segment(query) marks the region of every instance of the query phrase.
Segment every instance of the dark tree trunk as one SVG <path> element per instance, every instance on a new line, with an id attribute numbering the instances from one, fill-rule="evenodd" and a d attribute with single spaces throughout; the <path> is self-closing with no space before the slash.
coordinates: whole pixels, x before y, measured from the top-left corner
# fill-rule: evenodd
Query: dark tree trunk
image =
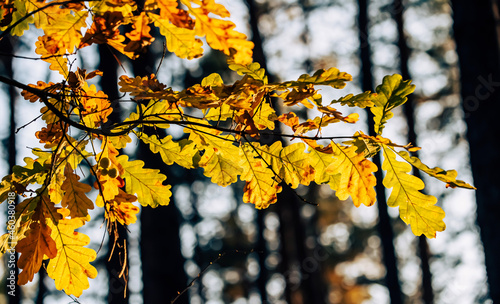
<path id="1" fill-rule="evenodd" d="M 278 194 L 278 200 L 275 207 L 279 217 L 280 221 L 281 263 L 281 272 L 285 274 L 285 278 L 287 281 L 285 288 L 285 300 L 289 303 L 315 303 L 319 304 L 325 302 L 325 289 L 322 284 L 320 263 L 312 258 L 305 246 L 306 234 L 306 229 L 305 224 L 300 214 L 300 210 L 304 202 L 300 201 L 298 197 L 294 191 L 284 184 L 282 193 Z M 263 48 L 263 39 L 260 34 L 258 26 L 258 17 L 259 19 L 258 7 L 254 0 L 247 0 L 246 2 L 249 9 L 250 20 L 250 24 L 252 31 L 252 40 L 255 44 L 254 51 L 254 61 L 259 63 L 267 71 L 266 57 Z M 262 301 L 266 301 L 265 283 L 267 280 L 267 273 L 264 261 L 265 257 L 261 257 L 261 271 L 266 271 L 260 273 L 259 284 Z M 263 230 L 264 228 L 262 218 L 258 218 L 260 232 L 259 230 L 261 240 L 263 240 Z M 293 278 L 294 274 L 301 278 L 300 282 L 291 282 L 287 279 Z M 265 244 L 259 243 L 259 250 L 266 252 Z M 298 273 L 291 272 L 293 265 L 298 265 Z M 268 75 L 270 81 L 273 81 L 274 76 Z M 262 212 L 258 212 L 259 217 L 263 216 Z M 314 265 L 309 263 L 311 260 Z"/>
<path id="2" fill-rule="evenodd" d="M 379 156 L 373 158 L 373 162 L 379 169 L 375 174 L 377 181 L 376 189 L 377 197 L 379 222 L 377 226 L 382 245 L 383 260 L 387 272 L 385 280 L 389 293 L 392 304 L 402 304 L 402 294 L 398 274 L 397 260 L 393 241 L 394 239 L 394 233 L 392 228 L 391 221 L 387 208 L 385 189 L 382 184 L 383 176 L 381 168 L 381 161 Z M 369 40 L 368 13 L 368 5 L 367 0 L 358 0 L 359 9 L 358 22 L 359 30 L 361 69 L 361 77 L 362 89 L 365 91 L 373 91 L 373 83 L 371 55 L 371 50 Z M 374 130 L 373 121 L 373 114 L 369 110 L 367 111 L 369 122 L 369 135 L 376 135 Z"/>
<path id="3" fill-rule="evenodd" d="M 127 255 L 125 255 L 127 240 L 127 232 L 126 227 L 117 222 L 116 225 L 116 231 L 111 232 L 109 236 L 108 249 L 108 256 L 111 256 L 109 261 L 105 264 L 108 274 L 108 282 L 109 286 L 108 293 L 108 304 L 129 304 L 127 287 L 128 275 L 128 271 L 121 272 L 125 264 L 128 270 L 128 264 Z M 113 110 L 112 114 L 108 118 L 108 125 L 114 122 L 120 121 L 120 107 L 117 101 L 119 96 L 117 84 L 117 70 L 118 66 L 117 59 L 113 56 L 111 48 L 109 46 L 101 44 L 98 47 L 100 59 L 99 70 L 104 73 L 100 80 L 100 84 L 103 92 L 107 94 L 111 102 Z"/>
<path id="4" fill-rule="evenodd" d="M 266 286 L 269 276 L 269 272 L 266 265 L 265 260 L 269 253 L 267 249 L 266 241 L 264 236 L 265 226 L 264 218 L 265 214 L 265 210 L 257 210 L 257 218 L 258 234 L 259 238 L 257 242 L 257 246 L 256 250 L 259 255 L 259 266 L 260 270 L 258 279 L 257 280 L 257 285 L 261 298 L 261 303 L 268 303 Z M 252 35 L 252 39 L 251 39 L 255 46 L 253 52 L 254 52 L 253 56 L 254 62 L 258 62 L 267 72 L 267 64 L 263 48 L 263 44 L 259 29 L 258 28 L 258 20 L 259 16 L 258 12 L 258 8 L 254 0 L 246 0 L 249 11 L 249 19 Z"/>
<path id="5" fill-rule="evenodd" d="M 500 158 L 492 140 L 500 133 L 500 125 L 497 120 L 500 112 L 500 76 L 498 43 L 494 17 L 492 13 L 492 3 L 488 1 L 467 1 L 451 0 L 454 22 L 453 27 L 459 60 L 462 102 L 467 126 L 467 137 L 469 142 L 471 163 L 474 183 L 477 188 L 476 194 L 477 206 L 477 220 L 484 249 L 486 270 L 488 278 L 490 296 L 494 303 L 500 303 L 500 230 L 497 226 L 500 215 L 500 187 L 498 187 L 498 175 L 496 171 L 500 166 Z"/>
<path id="6" fill-rule="evenodd" d="M 409 64 L 410 50 L 407 44 L 404 29 L 404 22 L 403 18 L 404 6 L 401 0 L 394 0 L 393 5 L 393 17 L 397 24 L 398 38 L 398 42 L 397 43 L 400 54 L 400 68 L 403 79 L 411 79 L 411 75 L 409 71 Z M 420 235 L 418 242 L 418 255 L 420 255 L 422 275 L 422 298 L 425 304 L 432 304 L 434 301 L 434 295 L 432 285 L 432 276 L 429 263 L 430 256 L 426 236 Z M 408 100 L 403 107 L 404 113 L 407 121 L 408 131 L 408 139 L 412 144 L 417 145 L 417 137 L 415 129 L 414 110 L 415 106 L 414 95 L 409 95 Z M 414 170 L 413 174 L 417 177 L 421 179 L 421 175 L 419 170 Z M 418 158 L 418 152 L 414 153 Z"/>
<path id="7" fill-rule="evenodd" d="M 38 289 L 36 299 L 36 304 L 42 304 L 44 303 L 44 299 L 47 292 L 47 288 L 44 282 L 44 281 L 47 276 L 47 274 L 43 265 L 38 274 L 39 274 Z"/>
<path id="8" fill-rule="evenodd" d="M 17 94 L 13 86 L 8 86 L 9 105 L 10 109 L 9 124 L 10 125 L 7 150 L 8 154 L 9 174 L 12 173 L 13 166 L 16 165 L 16 136 L 15 132 L 16 126 L 15 120 L 16 104 L 15 97 Z M 9 78 L 13 79 L 12 58 L 8 55 L 6 56 L 1 56 L 3 68 L 2 74 Z M 13 54 L 14 50 L 12 37 L 8 36 L 1 40 L 0 41 L 0 48 L 4 54 Z M 14 296 L 8 294 L 8 304 L 17 304 L 21 302 L 21 288 L 16 284 Z M 17 267 L 18 255 L 14 253 L 16 267 L 12 268 L 6 267 L 10 277 L 10 271 L 14 271 L 15 283 L 18 279 L 19 271 Z M 4 286 L 6 292 L 11 291 L 10 287 Z M 6 285 L 9 285 L 10 280 L 7 280 Z M 16 197 L 15 201 L 16 205 L 18 201 Z M 7 257 L 10 254 L 6 254 Z"/>
<path id="9" fill-rule="evenodd" d="M 143 303 L 168 303 L 176 297 L 178 293 L 185 289 L 187 285 L 187 279 L 184 269 L 184 259 L 181 253 L 181 247 L 179 233 L 180 215 L 175 205 L 174 198 L 172 194 L 169 206 L 161 206 L 154 209 L 150 207 L 143 207 L 141 213 L 141 239 L 140 244 L 143 280 Z M 140 142 L 137 153 L 137 158 L 145 161 L 145 168 L 161 168 L 161 172 L 167 176 L 166 182 L 172 186 L 172 192 L 175 185 L 182 181 L 182 176 L 174 176 L 170 166 L 165 165 L 158 154 L 151 153 L 148 146 Z M 155 72 L 155 56 L 149 52 L 132 62 L 134 74 L 142 77 Z M 187 294 L 178 299 L 178 303 L 187 303 Z M 145 134 L 156 134 L 149 130 L 145 129 Z"/>

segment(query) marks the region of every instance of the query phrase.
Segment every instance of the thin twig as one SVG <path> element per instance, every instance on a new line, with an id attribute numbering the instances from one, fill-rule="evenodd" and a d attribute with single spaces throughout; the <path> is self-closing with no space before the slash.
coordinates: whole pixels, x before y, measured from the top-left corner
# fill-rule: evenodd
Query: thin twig
<path id="1" fill-rule="evenodd" d="M 213 260 L 199 273 L 198 274 L 182 291 L 178 292 L 178 295 L 169 303 L 171 304 L 175 303 L 187 290 L 193 286 L 196 281 L 200 279 L 203 274 L 215 263 L 222 259 L 222 258 L 228 254 L 235 254 L 240 253 L 246 255 L 247 255 L 256 251 L 253 248 L 249 251 L 245 251 L 235 250 L 231 252 L 224 252 L 218 255 L 218 257 Z"/>

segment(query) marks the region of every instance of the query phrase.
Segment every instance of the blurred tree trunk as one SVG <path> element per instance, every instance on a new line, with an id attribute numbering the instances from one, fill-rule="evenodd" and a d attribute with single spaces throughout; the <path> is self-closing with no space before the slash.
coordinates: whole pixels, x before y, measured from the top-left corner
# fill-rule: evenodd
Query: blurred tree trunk
<path id="1" fill-rule="evenodd" d="M 286 185 L 283 185 L 283 190 L 278 196 L 278 200 L 275 207 L 280 221 L 281 263 L 281 271 L 285 276 L 287 283 L 285 289 L 285 300 L 289 303 L 313 303 L 318 304 L 325 303 L 325 289 L 322 283 L 320 261 L 316 261 L 311 255 L 312 251 L 306 248 L 306 229 L 304 221 L 299 213 L 304 204 L 293 190 Z M 257 3 L 253 0 L 245 0 L 249 9 L 250 21 L 250 25 L 252 32 L 252 40 L 255 44 L 254 51 L 254 61 L 260 63 L 261 67 L 265 68 L 268 74 L 270 81 L 274 81 L 273 77 L 267 69 L 267 62 L 263 48 L 263 39 L 258 28 L 259 10 Z M 261 257 L 261 271 L 266 271 L 260 274 L 259 285 L 262 297 L 262 301 L 266 301 L 265 292 L 265 280 L 267 280 L 267 274 L 265 263 L 265 257 Z M 263 241 L 263 234 L 264 226 L 262 212 L 258 212 L 258 220 L 260 237 Z M 259 250 L 266 252 L 265 244 L 259 243 Z M 297 282 L 291 282 L 296 279 L 300 280 Z M 312 265 L 309 265 L 308 261 L 312 261 Z"/>
<path id="2" fill-rule="evenodd" d="M 129 304 L 127 287 L 128 275 L 128 271 L 121 272 L 125 264 L 128 270 L 128 261 L 126 254 L 127 234 L 126 227 L 116 221 L 116 232 L 112 231 L 109 236 L 108 247 L 108 257 L 110 257 L 106 264 L 106 268 L 108 273 L 108 282 L 109 286 L 108 293 L 108 304 Z M 111 48 L 109 46 L 101 44 L 98 48 L 100 60 L 98 69 L 104 73 L 100 80 L 100 84 L 103 91 L 109 97 L 113 111 L 108 118 L 107 125 L 120 121 L 120 107 L 118 102 L 119 94 L 117 84 L 117 71 L 118 65 L 117 60 L 113 55 Z"/>
<path id="3" fill-rule="evenodd" d="M 383 177 L 380 157 L 378 156 L 373 158 L 373 162 L 380 169 L 374 173 L 378 182 L 376 186 L 378 213 L 379 221 L 377 226 L 382 245 L 383 260 L 386 270 L 386 278 L 385 276 L 386 285 L 389 291 L 390 299 L 392 304 L 403 304 L 403 299 L 398 273 L 397 259 L 395 253 L 394 242 L 394 234 L 387 208 L 388 208 L 386 201 L 385 188 L 382 183 Z M 360 75 L 362 86 L 363 91 L 373 91 L 373 81 L 371 55 L 371 48 L 369 40 L 368 11 L 368 0 L 358 0 L 359 11 L 358 20 L 360 47 L 361 71 Z M 373 119 L 373 114 L 367 109 L 368 118 L 369 134 L 373 136 L 376 135 L 374 130 Z"/>
<path id="4" fill-rule="evenodd" d="M 35 303 L 38 304 L 42 304 L 44 303 L 44 299 L 47 292 L 47 288 L 44 282 L 44 281 L 47 276 L 46 270 L 45 269 L 43 265 L 42 267 L 38 273 L 39 277 L 38 278 L 38 289 Z"/>
<path id="5" fill-rule="evenodd" d="M 471 166 L 476 190 L 477 212 L 477 220 L 484 249 L 486 270 L 488 278 L 490 296 L 494 303 L 500 303 L 500 230 L 497 226 L 500 215 L 500 191 L 496 169 L 500 167 L 500 158 L 497 150 L 491 146 L 493 140 L 500 132 L 500 125 L 497 120 L 500 112 L 500 68 L 499 49 L 495 23 L 491 1 L 467 1 L 451 0 L 454 22 L 453 27 L 459 60 L 462 104 L 467 125 L 467 134 L 470 150 Z"/>
<path id="6" fill-rule="evenodd" d="M 9 124 L 10 125 L 7 150 L 9 169 L 9 174 L 11 174 L 13 166 L 16 165 L 16 136 L 15 132 L 16 128 L 15 116 L 16 108 L 16 96 L 17 94 L 13 86 L 8 86 L 7 91 L 9 98 L 9 109 L 10 107 Z M 2 69 L 2 74 L 9 78 L 13 79 L 12 57 L 7 55 L 14 54 L 13 39 L 10 35 L 0 41 L 0 49 L 2 53 L 7 54 L 6 56 L 0 56 L 3 70 Z M 17 304 L 21 302 L 21 288 L 16 285 L 15 296 L 8 296 L 8 304 Z M 18 256 L 16 252 L 15 257 L 15 263 L 16 267 L 13 269 L 6 267 L 8 271 L 15 270 L 15 281 L 17 282 L 19 273 L 19 269 L 17 267 Z M 11 290 L 6 286 L 4 286 L 6 292 Z M 16 205 L 18 201 L 17 196 L 15 201 Z M 4 284 L 8 285 L 9 283 Z"/>
<path id="7" fill-rule="evenodd" d="M 269 277 L 269 273 L 265 261 L 269 253 L 267 249 L 267 243 L 264 236 L 265 226 L 264 218 L 265 214 L 264 210 L 257 210 L 257 218 L 258 238 L 256 251 L 259 255 L 259 266 L 260 270 L 258 279 L 257 280 L 257 285 L 261 298 L 261 302 L 264 303 L 268 302 L 267 296 L 266 285 Z M 257 5 L 254 0 L 246 0 L 249 12 L 249 22 L 252 34 L 252 42 L 255 44 L 253 58 L 254 62 L 258 62 L 267 72 L 267 64 L 263 48 L 263 43 L 258 26 L 259 13 Z"/>
<path id="8" fill-rule="evenodd" d="M 394 0 L 392 9 L 393 17 L 397 25 L 398 39 L 397 43 L 400 55 L 400 68 L 403 79 L 412 79 L 411 75 L 409 71 L 409 66 L 410 50 L 407 44 L 404 28 L 404 19 L 403 21 L 404 6 L 402 0 Z M 420 235 L 418 242 L 418 254 L 421 260 L 422 280 L 422 298 L 425 304 L 432 304 L 434 301 L 434 295 L 432 285 L 432 276 L 429 263 L 430 256 L 426 236 Z M 415 129 L 415 116 L 414 112 L 415 106 L 414 94 L 408 95 L 408 101 L 403 106 L 403 110 L 407 121 L 408 131 L 408 141 L 417 146 L 417 137 Z M 420 179 L 422 178 L 419 170 L 414 170 L 413 173 L 416 177 Z M 413 154 L 418 157 L 418 151 Z"/>
<path id="9" fill-rule="evenodd" d="M 169 303 L 178 293 L 187 287 L 187 279 L 184 269 L 184 259 L 181 253 L 181 246 L 179 234 L 180 220 L 180 215 L 175 205 L 173 193 L 168 206 L 161 206 L 157 208 L 143 207 L 141 213 L 141 238 L 140 245 L 142 266 L 143 298 L 144 303 Z M 145 162 L 144 168 L 161 168 L 161 172 L 167 176 L 166 182 L 172 186 L 172 194 L 175 185 L 182 182 L 182 176 L 174 176 L 171 167 L 164 164 L 159 155 L 151 152 L 148 146 L 140 142 L 138 146 L 137 157 Z M 143 77 L 155 73 L 155 56 L 149 49 L 148 52 L 132 62 L 134 75 Z M 151 129 L 145 128 L 144 133 L 149 135 L 154 134 Z M 179 303 L 187 303 L 186 295 L 179 299 Z"/>

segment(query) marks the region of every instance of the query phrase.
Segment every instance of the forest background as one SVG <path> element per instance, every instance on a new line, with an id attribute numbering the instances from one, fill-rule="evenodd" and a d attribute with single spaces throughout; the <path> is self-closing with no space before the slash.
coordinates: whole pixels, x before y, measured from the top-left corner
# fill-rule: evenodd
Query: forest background
<path id="1" fill-rule="evenodd" d="M 174 200 L 169 207 L 153 210 L 142 209 L 140 222 L 129 226 L 128 242 L 129 280 L 126 288 L 117 276 L 120 266 L 107 263 L 108 238 L 105 238 L 96 266 L 101 274 L 78 301 L 82 303 L 152 303 L 172 298 L 202 272 L 201 278 L 177 301 L 195 303 L 364 303 L 487 303 L 497 295 L 488 292 L 482 242 L 476 222 L 476 200 L 474 192 L 459 189 L 451 191 L 426 179 L 426 191 L 438 197 L 446 213 L 447 230 L 432 241 L 417 237 L 399 220 L 397 210 L 388 209 L 389 234 L 381 224 L 386 206 L 356 208 L 350 203 L 332 200 L 333 194 L 323 187 L 298 188 L 299 194 L 318 203 L 319 207 L 292 200 L 282 200 L 267 210 L 258 210 L 240 201 L 242 188 L 222 188 L 212 184 L 198 172 L 185 171 L 179 168 L 164 169 L 174 182 Z M 485 1 L 473 8 L 464 8 L 462 2 L 432 1 L 370 1 L 324 1 L 220 1 L 232 13 L 231 20 L 256 44 L 254 60 L 267 68 L 271 78 L 282 80 L 296 79 L 299 75 L 334 66 L 353 75 L 354 80 L 346 90 L 355 93 L 370 89 L 386 75 L 396 73 L 412 79 L 417 88 L 409 106 L 399 113 L 386 131 L 389 137 L 402 142 L 412 141 L 424 148 L 420 156 L 426 163 L 457 169 L 465 180 L 472 181 L 469 149 L 479 149 L 493 131 L 487 112 L 494 113 L 494 106 L 488 101 L 496 96 L 495 86 L 484 86 L 485 82 L 498 75 L 497 17 L 495 2 Z M 23 140 L 40 128 L 36 123 L 28 125 L 13 136 L 11 132 L 33 119 L 29 114 L 39 112 L 3 85 L 0 100 L 2 109 L 16 108 L 14 115 L 15 126 L 3 123 L 0 135 L 3 140 L 1 173 L 8 174 L 9 160 L 21 161 L 37 143 Z M 217 72 L 231 80 L 231 75 L 221 54 L 207 49 L 204 58 L 188 61 L 166 54 L 157 77 L 175 89 L 181 89 L 198 82 L 209 73 Z M 2 74 L 25 83 L 35 83 L 37 79 L 51 80 L 45 63 L 6 56 L 12 54 L 29 56 L 33 54 L 32 43 L 37 34 L 28 32 L 24 37 L 1 40 Z M 96 47 L 83 50 L 78 59 L 110 75 L 133 71 L 137 75 L 146 75 L 156 71 L 163 52 L 162 44 L 156 42 L 143 62 L 132 62 L 120 57 L 121 67 L 109 49 Z M 34 282 L 22 287 L 22 303 L 66 303 L 71 300 L 63 293 L 56 290 L 42 272 Z M 468 20 L 481 20 L 487 25 L 474 24 L 471 31 L 488 46 L 482 48 L 456 26 Z M 473 143 L 468 141 L 467 129 L 479 115 L 490 127 L 479 127 Z M 137 143 L 126 153 L 159 163 Z M 106 233 L 97 220 L 94 226 L 84 228 L 87 235 L 102 236 Z M 474 65 L 485 70 L 479 72 L 467 70 L 472 93 L 466 93 L 464 70 Z M 492 148 L 482 148 L 483 158 L 491 160 L 490 169 L 497 161 L 487 155 Z M 475 177 L 478 199 L 486 199 L 479 184 Z M 10 121 L 9 110 L 3 110 L 0 121 Z M 339 97 L 333 92 L 322 92 L 325 99 Z M 459 56 L 464 44 L 469 46 L 467 56 Z M 353 134 L 355 129 L 345 128 L 338 133 Z M 112 93 L 104 77 L 101 85 Z M 89 246 L 96 249 L 102 245 L 96 241 Z M 109 76 L 108 80 L 116 86 L 116 77 Z M 484 53 L 472 55 L 475 49 L 482 49 Z M 490 272 L 489 279 L 495 279 L 498 273 Z M 484 60 L 486 64 L 477 64 L 472 60 Z M 123 113 L 132 110 L 123 104 Z M 475 89 L 483 83 L 481 94 Z M 483 242 L 493 242 L 484 235 Z M 361 120 L 366 119 L 364 112 L 360 112 Z M 4 301 L 21 301 L 5 297 Z M 492 216 L 499 210 L 489 209 Z M 201 270 L 214 261 L 206 271 Z M 461 14 L 468 11 L 467 19 Z"/>

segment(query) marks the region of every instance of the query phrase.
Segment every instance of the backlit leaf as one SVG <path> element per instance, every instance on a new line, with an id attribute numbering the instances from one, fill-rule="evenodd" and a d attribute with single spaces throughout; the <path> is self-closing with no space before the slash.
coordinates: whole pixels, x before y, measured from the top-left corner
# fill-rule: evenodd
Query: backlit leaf
<path id="1" fill-rule="evenodd" d="M 189 139 L 196 143 L 199 149 L 205 149 L 204 153 L 199 162 L 199 166 L 204 168 L 204 175 L 211 178 L 212 182 L 222 186 L 226 186 L 237 181 L 237 177 L 241 173 L 241 169 L 238 165 L 239 148 L 233 145 L 234 139 L 233 135 L 221 135 L 221 132 L 210 128 L 196 126 L 191 129 L 193 130 L 186 130 L 184 131 L 190 133 Z"/>
<path id="2" fill-rule="evenodd" d="M 178 27 L 173 24 L 167 19 L 163 18 L 160 16 L 152 13 L 148 13 L 149 18 L 153 21 L 155 25 L 163 36 L 165 36 L 166 40 L 167 49 L 171 52 L 175 53 L 178 57 L 183 58 L 191 59 L 200 57 L 203 53 L 202 45 L 203 45 L 202 41 L 195 36 L 195 31 L 191 29 Z"/>
<path id="3" fill-rule="evenodd" d="M 185 139 L 178 143 L 173 141 L 170 135 L 162 139 L 158 139 L 156 135 L 148 136 L 145 134 L 141 134 L 140 138 L 144 143 L 149 145 L 150 149 L 153 153 L 160 153 L 162 159 L 165 164 L 170 165 L 174 163 L 174 162 L 185 168 L 190 169 L 195 167 L 196 159 L 198 152 L 195 148 L 193 143 Z"/>
<path id="4" fill-rule="evenodd" d="M 188 8 L 189 12 L 195 19 L 195 27 L 196 35 L 200 37 L 206 36 L 207 43 L 214 49 L 222 51 L 229 56 L 231 55 L 234 62 L 240 64 L 248 64 L 252 62 L 252 53 L 253 43 L 247 40 L 246 35 L 234 30 L 236 26 L 233 22 L 212 17 L 212 16 L 229 17 L 229 13 L 222 5 L 218 4 L 213 0 L 196 1 L 184 0 L 180 1 Z M 193 2 L 198 6 L 192 6 Z"/>
<path id="5" fill-rule="evenodd" d="M 93 202 L 87 197 L 85 193 L 90 191 L 92 186 L 79 182 L 79 176 L 73 173 L 69 165 L 65 169 L 64 174 L 66 178 L 62 185 L 61 189 L 65 192 L 61 202 L 61 205 L 69 210 L 71 218 L 81 217 L 86 218 L 88 215 L 88 209 L 92 210 L 94 206 Z"/>
<path id="6" fill-rule="evenodd" d="M 51 237 L 51 229 L 46 222 L 46 217 L 52 220 L 52 216 L 59 220 L 61 216 L 57 213 L 53 203 L 51 203 L 47 196 L 42 195 L 35 198 L 32 200 L 37 202 L 37 206 L 31 219 L 32 220 L 29 229 L 26 233 L 26 237 L 20 240 L 16 246 L 16 251 L 20 252 L 21 256 L 18 262 L 18 267 L 24 270 L 19 275 L 18 284 L 23 285 L 33 280 L 34 274 L 38 272 L 44 259 L 56 257 L 57 252 L 56 243 Z"/>
<path id="7" fill-rule="evenodd" d="M 158 172 L 161 170 L 143 168 L 144 162 L 140 160 L 128 161 L 128 156 L 122 155 L 116 158 L 123 168 L 123 175 L 122 175 L 126 182 L 126 192 L 129 194 L 136 194 L 140 204 L 144 206 L 150 206 L 154 208 L 161 205 L 168 205 L 172 194 L 170 185 L 163 185 L 163 182 L 166 178 L 166 176 Z"/>
<path id="8" fill-rule="evenodd" d="M 277 193 L 280 193 L 282 189 L 279 185 L 279 181 L 274 180 L 272 170 L 268 168 L 264 160 L 256 157 L 258 156 L 252 145 L 259 145 L 256 143 L 247 143 L 240 148 L 240 162 L 239 164 L 243 170 L 241 176 L 241 180 L 247 181 L 244 188 L 243 202 L 254 204 L 257 209 L 266 209 L 270 204 L 274 204 L 277 200 Z"/>
<path id="9" fill-rule="evenodd" d="M 330 146 L 336 159 L 327 167 L 326 172 L 331 175 L 340 175 L 340 180 L 334 180 L 335 183 L 331 184 L 332 189 L 336 191 L 336 195 L 339 199 L 344 200 L 351 196 L 355 206 L 358 207 L 362 204 L 369 206 L 373 205 L 376 200 L 376 195 L 374 187 L 376 184 L 376 180 L 372 173 L 377 171 L 378 168 L 370 161 L 366 159 L 362 153 L 356 154 L 356 147 L 352 146 L 345 146 L 332 142 Z"/>
<path id="10" fill-rule="evenodd" d="M 374 104 L 372 100 L 372 95 L 374 94 L 368 91 L 357 95 L 350 94 L 340 98 L 337 100 L 333 100 L 332 99 L 331 104 L 335 103 L 339 103 L 343 106 L 346 105 L 350 107 L 360 107 L 358 108 L 372 107 Z"/>
<path id="11" fill-rule="evenodd" d="M 410 156 L 409 152 L 403 151 L 399 151 L 401 152 L 397 152 L 402 158 L 411 164 L 418 169 L 437 179 L 442 181 L 446 183 L 447 187 L 451 187 L 453 188 L 458 187 L 470 189 L 477 189 L 469 184 L 468 184 L 461 180 L 457 180 L 456 178 L 458 174 L 456 170 L 445 170 L 438 167 L 430 168 L 426 165 L 422 163 L 420 159 L 414 156 Z"/>
<path id="12" fill-rule="evenodd" d="M 304 74 L 299 77 L 297 81 L 292 81 L 283 83 L 289 86 L 296 86 L 300 84 L 304 84 L 325 85 L 330 86 L 337 89 L 341 89 L 345 87 L 346 83 L 347 82 L 352 80 L 352 76 L 349 74 L 344 72 L 340 72 L 337 68 L 331 68 L 327 70 L 322 69 L 318 70 L 311 76 L 307 74 Z"/>
<path id="13" fill-rule="evenodd" d="M 77 228 L 81 227 L 85 222 L 81 219 L 76 218 L 74 219 L 61 219 L 56 226 L 53 222 L 49 221 L 49 226 L 52 230 L 51 237 L 56 242 L 57 250 L 57 256 L 51 259 L 47 266 L 47 272 L 48 276 L 55 280 L 55 287 L 59 290 L 64 290 L 66 294 L 78 297 L 82 294 L 83 290 L 87 289 L 89 286 L 88 278 L 95 278 L 97 275 L 97 270 L 89 263 L 95 260 L 96 256 L 96 252 L 90 248 L 82 247 L 89 244 L 90 240 L 88 236 L 76 231 Z M 66 210 L 63 216 L 67 216 L 70 211 Z"/>
<path id="14" fill-rule="evenodd" d="M 407 95 L 411 94 L 414 90 L 415 86 L 411 84 L 411 80 L 403 81 L 401 75 L 396 74 L 384 77 L 383 83 L 376 88 L 376 95 L 373 96 L 372 100 L 375 106 L 370 109 L 374 115 L 375 131 L 378 134 L 382 134 L 386 122 L 393 117 L 392 109 L 403 104 L 407 101 Z"/>
<path id="15" fill-rule="evenodd" d="M 435 238 L 438 231 L 444 231 L 446 226 L 443 220 L 445 215 L 443 210 L 439 207 L 435 205 L 437 201 L 436 197 L 419 192 L 424 188 L 424 184 L 422 180 L 408 173 L 411 171 L 411 165 L 407 163 L 398 161 L 394 152 L 388 146 L 382 145 L 384 160 L 382 167 L 387 173 L 383 181 L 384 186 L 393 189 L 387 203 L 391 207 L 399 207 L 400 217 L 407 224 L 411 225 L 412 232 L 417 236 L 424 234 L 429 238 Z"/>

